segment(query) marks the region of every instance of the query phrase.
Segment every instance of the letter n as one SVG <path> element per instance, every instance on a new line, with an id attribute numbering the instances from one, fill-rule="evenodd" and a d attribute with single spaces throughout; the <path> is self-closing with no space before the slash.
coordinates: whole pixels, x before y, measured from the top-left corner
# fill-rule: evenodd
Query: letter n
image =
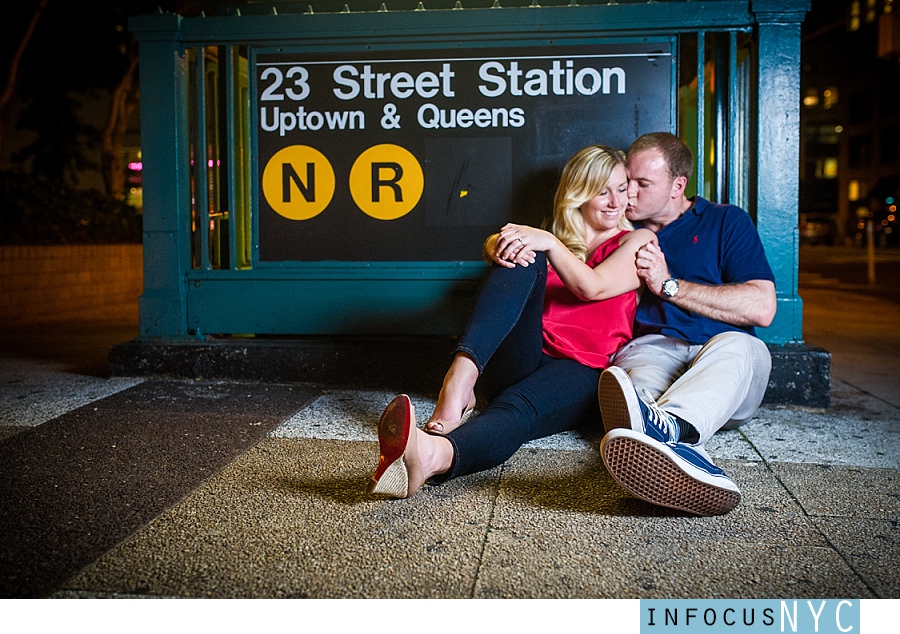
<path id="1" fill-rule="evenodd" d="M 296 186 L 307 202 L 315 202 L 315 164 L 311 162 L 307 164 L 306 184 L 303 183 L 294 168 L 290 163 L 282 163 L 282 170 L 283 203 L 287 203 L 291 202 L 291 182 Z"/>

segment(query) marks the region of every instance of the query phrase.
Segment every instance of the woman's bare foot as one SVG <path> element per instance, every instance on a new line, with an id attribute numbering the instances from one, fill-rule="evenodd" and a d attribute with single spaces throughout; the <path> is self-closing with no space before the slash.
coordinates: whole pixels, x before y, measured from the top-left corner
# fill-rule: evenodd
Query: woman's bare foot
<path id="1" fill-rule="evenodd" d="M 378 434 L 380 454 L 378 466 L 368 485 L 368 492 L 395 498 L 405 498 L 415 494 L 430 477 L 448 471 L 452 465 L 454 456 L 453 447 L 448 439 L 426 433 L 416 427 L 415 410 L 408 395 L 402 394 L 394 398 L 381 415 L 378 424 Z"/>
<path id="2" fill-rule="evenodd" d="M 418 454 L 425 480 L 448 471 L 452 466 L 454 455 L 452 446 L 449 440 L 438 436 L 428 434 L 416 428 Z"/>
<path id="3" fill-rule="evenodd" d="M 468 416 L 475 407 L 476 402 L 474 387 L 478 377 L 478 369 L 473 360 L 467 355 L 459 352 L 454 358 L 444 380 L 435 409 L 425 426 L 428 431 L 446 434 L 459 426 L 463 418 Z"/>

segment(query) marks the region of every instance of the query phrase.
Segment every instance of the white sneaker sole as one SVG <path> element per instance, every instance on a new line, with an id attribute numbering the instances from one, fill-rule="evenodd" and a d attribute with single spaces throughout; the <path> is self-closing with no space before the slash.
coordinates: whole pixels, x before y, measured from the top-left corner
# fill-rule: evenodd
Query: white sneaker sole
<path id="1" fill-rule="evenodd" d="M 598 387 L 598 396 L 604 428 L 606 432 L 616 429 L 631 429 L 637 432 L 644 432 L 642 419 L 641 421 L 640 408 L 634 387 L 625 371 L 615 366 L 611 366 L 601 374 Z"/>
<path id="2" fill-rule="evenodd" d="M 714 476 L 694 467 L 672 451 L 667 445 L 658 442 L 641 433 L 623 429 L 606 435 L 601 442 L 601 455 L 604 463 L 615 480 L 632 495 L 653 504 L 671 508 L 702 516 L 720 515 L 729 512 L 739 504 L 741 495 L 736 485 L 728 478 Z"/>

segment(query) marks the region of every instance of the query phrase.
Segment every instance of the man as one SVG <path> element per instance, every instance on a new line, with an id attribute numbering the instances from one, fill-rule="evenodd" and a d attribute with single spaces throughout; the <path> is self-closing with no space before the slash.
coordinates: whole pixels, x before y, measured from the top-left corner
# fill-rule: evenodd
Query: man
<path id="1" fill-rule="evenodd" d="M 640 137 L 629 149 L 626 167 L 629 179 L 628 219 L 657 233 L 658 245 L 651 242 L 641 248 L 635 257 L 638 274 L 646 285 L 635 320 L 635 338 L 616 354 L 613 365 L 601 375 L 598 392 L 606 433 L 601 444 L 602 459 L 615 480 L 632 494 L 651 503 L 702 515 L 726 514 L 740 502 L 740 492 L 732 480 L 712 462 L 702 445 L 720 428 L 734 428 L 754 415 L 765 393 L 771 366 L 769 350 L 755 335 L 754 327 L 768 327 L 777 311 L 774 278 L 755 227 L 747 213 L 736 206 L 712 204 L 698 196 L 688 200 L 684 192 L 694 164 L 691 152 L 681 140 L 668 133 L 653 133 Z"/>

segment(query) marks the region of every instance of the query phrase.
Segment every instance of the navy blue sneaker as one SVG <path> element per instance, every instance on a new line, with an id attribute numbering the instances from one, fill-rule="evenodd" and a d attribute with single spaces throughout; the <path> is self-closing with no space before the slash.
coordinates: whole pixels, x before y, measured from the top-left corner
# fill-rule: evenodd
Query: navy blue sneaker
<path id="1" fill-rule="evenodd" d="M 616 429 L 622 428 L 644 433 L 656 440 L 665 443 L 678 441 L 681 427 L 676 417 L 658 408 L 654 403 L 649 405 L 639 398 L 628 375 L 620 367 L 612 366 L 602 372 L 598 387 L 598 395 L 602 418 L 606 432 Z"/>
<path id="2" fill-rule="evenodd" d="M 639 431 L 618 428 L 610 430 L 601 440 L 601 456 L 608 470 L 617 482 L 631 494 L 653 504 L 676 509 L 701 516 L 718 515 L 727 513 L 737 506 L 741 498 L 739 489 L 729 477 L 706 457 L 702 449 L 685 443 L 661 442 Z"/>

